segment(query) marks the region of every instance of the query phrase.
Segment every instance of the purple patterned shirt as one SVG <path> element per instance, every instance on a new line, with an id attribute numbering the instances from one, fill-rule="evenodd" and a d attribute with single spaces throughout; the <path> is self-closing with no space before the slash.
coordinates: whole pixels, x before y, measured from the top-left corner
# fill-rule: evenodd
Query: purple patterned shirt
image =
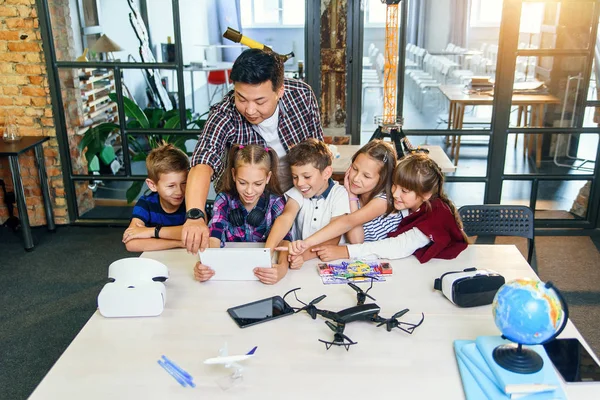
<path id="1" fill-rule="evenodd" d="M 234 101 L 234 92 L 231 91 L 218 103 L 212 107 L 206 123 L 198 141 L 191 160 L 192 167 L 198 164 L 207 164 L 214 169 L 213 180 L 219 181 L 223 172 L 226 162 L 226 156 L 232 144 L 257 144 L 265 146 L 266 142 L 252 127 L 250 123 L 237 111 Z M 323 141 L 323 132 L 320 119 L 319 108 L 316 98 L 311 88 L 304 82 L 292 79 L 284 79 L 284 93 L 279 102 L 278 135 L 286 151 L 295 144 L 312 137 Z"/>
<path id="2" fill-rule="evenodd" d="M 224 192 L 220 192 L 216 197 L 213 208 L 213 215 L 209 223 L 210 236 L 220 239 L 222 247 L 225 242 L 266 242 L 272 226 L 275 220 L 283 211 L 285 204 L 284 198 L 273 194 L 263 193 L 255 208 L 265 209 L 265 217 L 262 223 L 257 227 L 255 227 L 246 222 L 243 225 L 236 227 L 229 223 L 229 214 L 230 210 L 238 208 L 242 210 L 245 220 L 249 213 L 245 208 L 238 198 Z M 291 236 L 289 232 L 283 240 L 291 240 Z"/>

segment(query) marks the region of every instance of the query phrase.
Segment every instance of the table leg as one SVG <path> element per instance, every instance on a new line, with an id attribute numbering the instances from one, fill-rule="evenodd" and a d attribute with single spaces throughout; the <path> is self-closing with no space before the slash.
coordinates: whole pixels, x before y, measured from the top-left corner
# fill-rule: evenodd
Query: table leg
<path id="1" fill-rule="evenodd" d="M 21 178 L 21 173 L 17 154 L 9 156 L 11 174 L 13 181 L 15 195 L 18 209 L 18 215 L 21 222 L 21 228 L 25 245 L 25 250 L 30 251 L 34 249 L 33 239 L 30 226 L 25 198 L 25 194 Z"/>
<path id="2" fill-rule="evenodd" d="M 49 231 L 55 231 L 56 227 L 55 228 L 54 218 L 50 195 L 47 176 L 46 171 L 44 159 L 43 148 L 42 142 L 34 147 L 34 150 L 38 166 L 38 170 L 40 182 L 42 193 L 44 200 L 44 204 L 45 212 L 47 223 L 47 227 Z"/>
<path id="3" fill-rule="evenodd" d="M 452 122 L 454 119 L 454 114 L 456 106 L 455 103 L 456 102 L 450 101 L 449 104 L 448 124 L 448 128 L 446 129 L 450 130 L 452 126 Z M 449 144 L 449 135 L 446 135 L 446 146 L 450 145 Z"/>
<path id="4" fill-rule="evenodd" d="M 195 112 L 195 101 L 194 82 L 194 72 L 191 68 L 190 70 L 191 91 L 192 97 L 191 95 L 192 109 L 192 114 L 196 113 Z"/>
<path id="5" fill-rule="evenodd" d="M 543 136 L 542 134 L 536 134 L 536 165 L 539 169 L 541 166 L 542 146 Z M 543 127 L 544 107 L 543 103 L 536 106 L 537 110 L 537 116 L 536 127 Z"/>
<path id="6" fill-rule="evenodd" d="M 457 106 L 454 126 L 454 130 L 461 130 L 463 125 L 465 106 L 462 104 L 458 105 Z M 460 146 L 461 140 L 461 135 L 457 135 L 457 137 L 454 158 L 454 165 L 457 166 L 459 157 Z"/>

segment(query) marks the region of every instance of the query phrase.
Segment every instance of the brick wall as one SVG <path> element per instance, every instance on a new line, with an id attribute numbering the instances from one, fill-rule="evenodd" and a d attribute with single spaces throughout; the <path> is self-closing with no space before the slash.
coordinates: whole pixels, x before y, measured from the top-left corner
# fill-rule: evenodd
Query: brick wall
<path id="1" fill-rule="evenodd" d="M 51 104 L 37 10 L 34 0 L 0 0 L 0 129 L 4 132 L 4 121 L 7 114 L 14 115 L 21 135 L 42 136 L 50 136 L 51 140 L 44 144 L 44 154 L 56 224 L 68 223 L 65 193 Z M 32 150 L 19 157 L 29 217 L 32 226 L 45 225 L 46 223 L 37 168 Z M 0 178 L 6 182 L 8 188 L 12 189 L 12 181 L 7 159 L 3 156 L 0 160 Z M 0 190 L 0 222 L 4 222 L 9 215 L 4 203 L 3 194 Z"/>

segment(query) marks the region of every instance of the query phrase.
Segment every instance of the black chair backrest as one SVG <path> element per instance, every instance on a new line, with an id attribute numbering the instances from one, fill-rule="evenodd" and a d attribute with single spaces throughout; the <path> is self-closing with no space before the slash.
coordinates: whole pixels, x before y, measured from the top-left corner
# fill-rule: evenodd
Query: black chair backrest
<path id="1" fill-rule="evenodd" d="M 464 231 L 468 236 L 483 235 L 506 236 L 516 236 L 534 239 L 534 215 L 531 209 L 526 206 L 506 205 L 469 205 L 461 207 L 458 211 L 463 223 Z"/>
<path id="2" fill-rule="evenodd" d="M 207 200 L 205 206 L 205 211 L 207 220 L 206 221 L 207 223 L 211 220 L 213 211 L 214 201 L 215 200 Z"/>

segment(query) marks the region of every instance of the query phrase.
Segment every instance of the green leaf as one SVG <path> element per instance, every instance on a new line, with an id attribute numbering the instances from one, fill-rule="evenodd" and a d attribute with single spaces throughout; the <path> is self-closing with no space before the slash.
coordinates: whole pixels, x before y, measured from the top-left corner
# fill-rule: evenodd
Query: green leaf
<path id="1" fill-rule="evenodd" d="M 149 123 L 148 119 L 144 113 L 136 103 L 132 100 L 126 97 L 123 97 L 124 109 L 125 115 L 130 118 L 132 118 L 140 123 L 142 129 L 149 129 Z M 109 97 L 116 102 L 116 93 L 109 93 Z"/>
<path id="2" fill-rule="evenodd" d="M 128 203 L 132 203 L 137 197 L 141 191 L 144 183 L 144 181 L 135 181 L 131 185 L 126 192 L 126 198 Z"/>
<path id="3" fill-rule="evenodd" d="M 135 154 L 131 159 L 131 161 L 145 161 L 148 155 L 148 154 L 144 152 L 142 152 Z"/>
<path id="4" fill-rule="evenodd" d="M 86 148 L 85 155 L 88 165 L 92 162 L 93 158 L 97 155 L 104 149 L 106 140 L 111 133 L 120 129 L 119 126 L 113 123 L 102 123 L 93 128 L 91 128 L 85 132 L 82 140 L 79 145 L 79 149 L 82 150 Z"/>
<path id="5" fill-rule="evenodd" d="M 159 127 L 164 115 L 164 111 L 161 109 L 153 109 L 152 115 L 150 121 L 150 127 L 154 129 L 159 128 Z"/>
<path id="6" fill-rule="evenodd" d="M 176 115 L 174 116 L 165 122 L 164 129 L 173 129 L 179 127 L 180 119 L 178 115 Z"/>

